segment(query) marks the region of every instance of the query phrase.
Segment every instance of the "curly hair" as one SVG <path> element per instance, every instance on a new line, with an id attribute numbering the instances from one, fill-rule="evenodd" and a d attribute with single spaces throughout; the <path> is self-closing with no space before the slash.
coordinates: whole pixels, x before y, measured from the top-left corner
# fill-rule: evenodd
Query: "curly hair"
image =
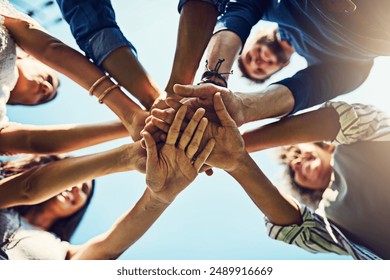
<path id="1" fill-rule="evenodd" d="M 299 157 L 301 151 L 295 144 L 290 146 L 285 146 L 280 148 L 279 159 L 286 167 L 285 172 L 286 177 L 288 186 L 292 195 L 302 203 L 313 209 L 316 209 L 322 197 L 324 190 L 317 190 L 309 189 L 299 184 L 294 180 L 295 172 L 291 166 L 291 161 Z M 313 144 L 323 149 L 327 149 L 330 145 L 323 142 L 315 142 Z"/>

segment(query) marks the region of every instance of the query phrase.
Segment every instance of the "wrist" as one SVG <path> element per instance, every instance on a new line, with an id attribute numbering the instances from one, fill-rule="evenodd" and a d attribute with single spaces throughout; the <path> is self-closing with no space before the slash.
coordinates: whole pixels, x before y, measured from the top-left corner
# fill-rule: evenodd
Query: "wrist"
<path id="1" fill-rule="evenodd" d="M 154 192 L 148 185 L 145 191 L 145 194 L 148 198 L 148 200 L 151 206 L 156 207 L 166 208 L 167 207 L 171 204 L 174 199 L 169 200 L 160 196 L 159 196 L 158 192 Z"/>
<path id="2" fill-rule="evenodd" d="M 235 160 L 232 161 L 234 162 L 231 167 L 231 168 L 224 170 L 234 177 L 236 177 L 237 174 L 242 174 L 247 168 L 247 167 L 252 160 L 252 159 L 246 151 L 244 151 L 238 156 L 237 156 Z"/>

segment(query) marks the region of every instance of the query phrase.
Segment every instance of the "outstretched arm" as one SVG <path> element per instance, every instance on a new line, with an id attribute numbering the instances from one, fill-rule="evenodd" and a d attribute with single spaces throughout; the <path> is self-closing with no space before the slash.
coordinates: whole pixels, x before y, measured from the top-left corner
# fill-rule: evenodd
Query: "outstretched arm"
<path id="1" fill-rule="evenodd" d="M 56 125 L 40 126 L 20 124 L 11 124 L 7 127 L 1 130 L 0 135 L 0 153 L 5 154 L 27 153 L 32 154 L 55 154 L 68 152 L 112 140 L 124 137 L 129 136 L 128 132 L 120 121 L 115 121 L 99 124 L 82 125 L 78 124 L 68 125 Z"/>
<path id="2" fill-rule="evenodd" d="M 273 223 L 280 225 L 299 224 L 301 221 L 301 216 L 297 205 L 291 200 L 278 191 L 278 190 L 268 179 L 262 172 L 246 151 L 244 143 L 236 124 L 229 114 L 223 102 L 221 93 L 218 93 L 213 96 L 214 111 L 217 115 L 219 124 L 210 122 L 205 132 L 204 141 L 211 138 L 215 139 L 215 146 L 212 153 L 205 163 L 210 166 L 220 168 L 225 170 L 238 181 L 256 205 L 268 218 Z M 167 111 L 163 113 L 159 111 L 152 111 L 153 117 L 160 118 L 161 122 L 170 123 L 172 122 L 171 112 Z M 151 121 L 159 128 L 166 132 L 165 125 L 159 122 Z M 176 111 L 179 108 L 178 103 L 168 102 Z"/>
<path id="3" fill-rule="evenodd" d="M 212 4 L 201 1 L 187 1 L 187 3 L 183 5 L 180 17 L 176 51 L 171 75 L 166 87 L 166 91 L 169 97 L 174 95 L 173 87 L 175 83 L 184 84 L 192 84 L 201 59 L 204 53 L 213 31 L 216 21 L 218 13 L 217 9 Z"/>
<path id="4" fill-rule="evenodd" d="M 300 224 L 302 220 L 298 206 L 291 200 L 280 192 L 268 179 L 245 150 L 242 144 L 232 149 L 225 149 L 224 153 L 225 159 L 213 165 L 217 167 L 225 161 L 229 161 L 231 166 L 225 169 L 233 177 L 237 180 L 255 204 L 267 217 L 272 223 L 280 225 Z M 221 96 L 218 93 L 214 98 L 214 106 L 223 128 L 229 126 L 237 128 L 234 124 L 234 120 L 229 115 L 223 103 Z M 237 140 L 242 137 L 236 129 L 236 132 L 230 141 L 237 143 L 241 142 Z M 216 134 L 215 137 L 217 144 L 220 135 Z M 228 150 L 235 151 L 228 156 Z M 220 149 L 221 152 L 225 147 L 221 146 Z"/>
<path id="5" fill-rule="evenodd" d="M 202 117 L 204 113 L 200 109 L 194 116 L 179 139 L 180 129 L 187 109 L 183 107 L 178 112 L 169 130 L 165 144 L 159 150 L 155 142 L 150 134 L 146 132 L 144 134 L 147 152 L 146 179 L 148 186 L 143 195 L 134 207 L 119 219 L 113 227 L 106 233 L 94 238 L 85 244 L 79 247 L 73 247 L 69 253 L 69 258 L 74 259 L 115 259 L 142 236 L 146 232 L 180 192 L 186 188 L 196 177 L 201 167 L 210 154 L 214 146 L 214 141 L 210 140 L 204 149 L 200 150 L 196 160 L 192 159 L 198 151 L 200 143 L 203 136 L 204 130 L 207 125 L 207 120 Z"/>
<path id="6" fill-rule="evenodd" d="M 50 198 L 64 190 L 79 183 L 112 173 L 137 169 L 144 172 L 146 156 L 144 150 L 140 146 L 140 142 L 127 145 L 105 152 L 89 155 L 64 159 L 41 166 L 30 169 L 22 173 L 0 180 L 0 208 L 6 208 L 21 205 L 33 205 L 44 201 Z"/>
<path id="7" fill-rule="evenodd" d="M 78 52 L 57 39 L 39 29 L 30 23 L 19 19 L 5 17 L 4 24 L 18 45 L 28 53 L 49 66 L 67 76 L 84 88 L 89 90 L 91 87 L 104 73 L 92 63 L 88 59 Z M 147 114 L 118 88 L 115 88 L 104 97 L 103 102 L 118 116 L 129 131 L 134 139 L 140 139 L 139 132 L 142 128 Z M 106 89 L 114 85 L 111 80 L 106 79 L 94 90 L 93 94 L 97 97 L 102 96 Z"/>
<path id="8" fill-rule="evenodd" d="M 334 140 L 337 134 L 340 129 L 339 116 L 334 108 L 320 108 L 320 109 L 282 119 L 273 123 L 265 125 L 256 129 L 243 133 L 243 138 L 245 142 L 245 147 L 248 152 L 253 152 L 279 146 L 321 141 L 329 141 Z"/>

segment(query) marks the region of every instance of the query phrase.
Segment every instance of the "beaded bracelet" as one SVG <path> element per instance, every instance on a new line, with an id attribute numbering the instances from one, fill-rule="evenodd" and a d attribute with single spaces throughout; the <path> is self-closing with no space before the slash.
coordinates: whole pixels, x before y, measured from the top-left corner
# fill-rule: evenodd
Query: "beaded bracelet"
<path id="1" fill-rule="evenodd" d="M 114 85 L 113 85 L 107 88 L 103 93 L 99 95 L 98 100 L 98 101 L 101 105 L 103 102 L 103 100 L 109 92 L 111 92 L 113 89 L 121 87 L 117 84 L 116 84 Z"/>
<path id="2" fill-rule="evenodd" d="M 106 79 L 110 79 L 110 76 L 106 75 L 103 76 L 96 80 L 90 88 L 89 90 L 89 94 L 92 96 L 94 91 L 97 87 L 100 84 Z"/>

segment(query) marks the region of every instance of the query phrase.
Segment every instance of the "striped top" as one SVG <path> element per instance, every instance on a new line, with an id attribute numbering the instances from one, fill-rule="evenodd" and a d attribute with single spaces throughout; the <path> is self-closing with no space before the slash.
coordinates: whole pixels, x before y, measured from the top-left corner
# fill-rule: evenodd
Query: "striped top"
<path id="1" fill-rule="evenodd" d="M 354 242 L 349 238 L 337 227 L 329 221 L 326 214 L 326 206 L 330 206 L 327 200 L 332 193 L 329 187 L 324 193 L 323 199 L 320 203 L 319 208 L 314 212 L 305 206 L 298 203 L 301 211 L 303 223 L 300 225 L 280 226 L 272 224 L 266 218 L 266 226 L 267 232 L 270 237 L 290 244 L 294 244 L 312 253 L 320 252 L 325 253 L 330 252 L 342 255 L 350 255 L 355 259 L 379 259 L 381 258 L 364 247 Z M 351 144 L 363 141 L 367 142 L 374 141 L 390 141 L 390 118 L 384 113 L 372 106 L 357 104 L 350 105 L 343 102 L 327 102 L 325 106 L 334 108 L 338 113 L 340 117 L 340 124 L 341 128 L 334 141 L 335 144 Z M 326 198 L 325 194 L 329 195 Z M 330 192 L 327 192 L 329 188 Z"/>

